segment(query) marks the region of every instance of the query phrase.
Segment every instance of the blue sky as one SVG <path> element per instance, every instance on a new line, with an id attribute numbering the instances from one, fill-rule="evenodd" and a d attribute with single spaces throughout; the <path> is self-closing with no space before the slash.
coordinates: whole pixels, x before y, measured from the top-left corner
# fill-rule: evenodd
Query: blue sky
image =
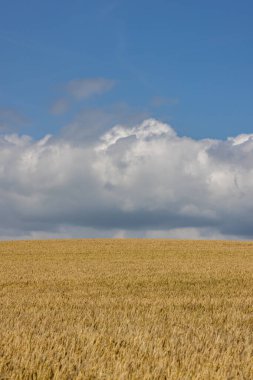
<path id="1" fill-rule="evenodd" d="M 88 1 L 80 0 L 0 0 L 0 209 L 0 239 L 66 237 L 150 237 L 212 239 L 253 239 L 253 132 L 253 28 L 252 24 L 253 2 L 228 0 L 159 0 L 155 1 L 99 0 Z"/>
<path id="2" fill-rule="evenodd" d="M 243 132 L 251 133 L 253 123 L 253 77 L 252 73 L 253 53 L 252 1 L 218 0 L 210 1 L 188 0 L 128 1 L 124 0 L 104 1 L 95 0 L 91 2 L 78 0 L 33 1 L 1 0 L 0 27 L 0 108 L 13 109 L 23 117 L 18 127 L 20 133 L 25 132 L 39 138 L 46 133 L 57 133 L 64 125 L 69 123 L 80 109 L 115 107 L 120 104 L 130 108 L 129 113 L 146 114 L 170 123 L 179 134 L 200 138 L 210 137 L 223 139 Z M 113 88 L 102 95 L 92 97 L 71 105 L 66 113 L 57 116 L 50 113 L 50 108 L 57 99 L 64 98 L 64 85 L 72 80 L 83 78 L 104 78 L 115 81 Z M 11 125 L 16 128 L 18 123 L 11 121 Z"/>

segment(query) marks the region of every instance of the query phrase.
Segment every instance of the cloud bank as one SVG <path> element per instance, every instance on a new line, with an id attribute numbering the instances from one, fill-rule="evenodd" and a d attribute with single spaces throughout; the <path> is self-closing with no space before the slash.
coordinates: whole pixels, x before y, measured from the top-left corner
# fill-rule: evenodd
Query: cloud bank
<path id="1" fill-rule="evenodd" d="M 253 135 L 241 135 L 224 141 L 207 139 L 197 140 L 186 137 L 179 137 L 170 126 L 153 119 L 148 119 L 132 127 L 116 125 L 90 144 L 63 135 L 56 137 L 49 135 L 38 141 L 34 140 L 30 137 L 8 134 L 0 136 L 0 238 L 62 237 L 127 236 L 206 238 L 253 238 L 252 212 L 253 208 Z"/>

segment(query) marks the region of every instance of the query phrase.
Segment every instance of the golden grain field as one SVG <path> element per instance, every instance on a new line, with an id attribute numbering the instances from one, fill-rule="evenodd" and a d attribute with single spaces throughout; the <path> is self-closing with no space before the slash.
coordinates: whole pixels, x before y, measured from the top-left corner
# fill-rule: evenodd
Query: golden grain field
<path id="1" fill-rule="evenodd" d="M 69 240 L 0 242 L 0 379 L 171 379 L 253 379 L 253 243 L 201 241 L 134 240 Z"/>

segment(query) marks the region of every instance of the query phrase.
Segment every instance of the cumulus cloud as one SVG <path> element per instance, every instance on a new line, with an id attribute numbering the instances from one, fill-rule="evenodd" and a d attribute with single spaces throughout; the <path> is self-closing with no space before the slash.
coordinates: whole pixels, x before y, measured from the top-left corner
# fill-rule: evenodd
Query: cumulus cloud
<path id="1" fill-rule="evenodd" d="M 113 126 L 118 123 L 126 125 L 139 123 L 142 120 L 148 117 L 147 112 L 131 107 L 124 103 L 120 103 L 104 107 L 84 108 L 78 112 L 74 119 L 61 130 L 61 134 L 64 138 L 80 144 L 86 144 L 96 140 Z"/>
<path id="2" fill-rule="evenodd" d="M 224 237 L 253 238 L 252 216 L 253 206 L 252 194 L 253 188 L 253 135 L 242 135 L 225 141 L 208 139 L 196 140 L 186 137 L 179 137 L 170 126 L 153 119 L 148 119 L 131 127 L 116 125 L 89 144 L 62 136 L 46 136 L 37 142 L 28 136 L 5 135 L 0 138 L 0 212 L 2 216 L 0 223 L 0 236 L 5 237 L 98 236 L 197 237 L 219 238 Z"/>
<path id="3" fill-rule="evenodd" d="M 88 99 L 93 96 L 102 94 L 108 91 L 114 86 L 115 82 L 111 80 L 104 78 L 83 78 L 81 79 L 77 79 L 69 81 L 65 87 L 68 93 L 78 100 L 83 99 Z"/>

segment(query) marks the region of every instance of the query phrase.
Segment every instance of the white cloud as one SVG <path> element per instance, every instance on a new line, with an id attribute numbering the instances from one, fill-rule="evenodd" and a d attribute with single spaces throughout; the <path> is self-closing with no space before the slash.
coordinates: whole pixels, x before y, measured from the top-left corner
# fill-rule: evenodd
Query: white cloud
<path id="1" fill-rule="evenodd" d="M 85 108 L 81 109 L 75 116 L 75 118 L 61 130 L 61 134 L 64 139 L 80 144 L 90 144 L 91 141 L 98 141 L 99 137 L 103 135 L 106 131 L 110 130 L 111 126 L 119 123 L 125 125 L 137 124 L 149 117 L 148 113 L 141 110 L 130 107 L 124 103 L 120 103 L 105 107 Z"/>
<path id="2" fill-rule="evenodd" d="M 108 91 L 114 86 L 115 82 L 112 80 L 107 79 L 103 78 L 81 78 L 83 79 L 78 79 L 69 81 L 65 87 L 68 92 L 75 98 L 80 100 L 81 99 L 87 99 L 95 95 L 99 95 L 104 93 Z"/>
<path id="3" fill-rule="evenodd" d="M 253 140 L 251 134 L 230 138 L 225 141 L 208 139 L 200 140 L 177 136 L 174 130 L 168 125 L 152 119 L 148 119 L 141 123 L 132 127 L 117 125 L 88 145 L 82 139 L 78 142 L 73 138 L 47 136 L 38 142 L 28 136 L 8 135 L 0 137 L 0 212 L 2 216 L 0 223 L 0 237 L 17 237 L 90 236 L 124 236 L 216 238 L 227 237 L 253 238 L 252 212 L 253 208 Z"/>
<path id="4" fill-rule="evenodd" d="M 103 78 L 82 78 L 78 79 L 75 79 L 68 82 L 60 88 L 64 93 L 64 97 L 60 97 L 53 102 L 49 108 L 49 112 L 54 115 L 62 115 L 68 111 L 75 100 L 76 101 L 87 100 L 95 96 L 101 95 L 106 92 L 110 91 L 115 84 L 114 80 Z M 0 110 L 0 130 L 1 128 L 1 108 Z M 102 110 L 96 110 L 100 113 Z"/>

